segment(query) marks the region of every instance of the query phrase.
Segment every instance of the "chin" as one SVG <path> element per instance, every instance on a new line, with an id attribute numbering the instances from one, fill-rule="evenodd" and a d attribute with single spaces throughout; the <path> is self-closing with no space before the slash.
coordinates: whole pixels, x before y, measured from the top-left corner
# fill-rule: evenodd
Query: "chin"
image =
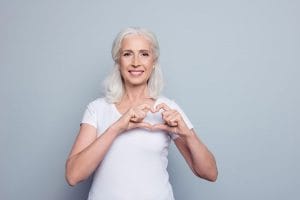
<path id="1" fill-rule="evenodd" d="M 143 80 L 128 80 L 124 83 L 127 85 L 136 86 L 147 85 L 147 81 Z"/>
<path id="2" fill-rule="evenodd" d="M 146 77 L 133 77 L 135 78 L 129 77 L 131 78 L 127 78 L 127 81 L 126 79 L 125 84 L 133 85 L 134 86 L 138 86 L 142 85 L 147 84 L 148 80 Z"/>

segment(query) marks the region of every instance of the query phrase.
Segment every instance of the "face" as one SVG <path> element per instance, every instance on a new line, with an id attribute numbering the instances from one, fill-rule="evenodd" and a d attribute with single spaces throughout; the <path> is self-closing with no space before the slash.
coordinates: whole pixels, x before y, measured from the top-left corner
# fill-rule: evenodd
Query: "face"
<path id="1" fill-rule="evenodd" d="M 138 35 L 129 35 L 124 38 L 121 44 L 120 54 L 119 61 L 121 75 L 123 78 L 124 84 L 128 86 L 134 86 L 145 85 L 149 79 L 153 69 L 154 63 L 154 54 L 153 54 L 150 41 L 149 41 L 142 36 Z"/>

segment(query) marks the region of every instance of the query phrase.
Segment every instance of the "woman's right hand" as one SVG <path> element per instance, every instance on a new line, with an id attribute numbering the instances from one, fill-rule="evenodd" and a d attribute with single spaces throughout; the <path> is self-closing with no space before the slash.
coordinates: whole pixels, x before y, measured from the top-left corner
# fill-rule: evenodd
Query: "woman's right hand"
<path id="1" fill-rule="evenodd" d="M 137 128 L 151 129 L 152 125 L 148 123 L 143 121 L 149 111 L 154 112 L 153 108 L 149 107 L 151 106 L 147 104 L 141 104 L 141 105 L 134 107 L 131 108 L 119 118 L 119 120 L 114 123 L 113 126 L 118 132 L 120 134 L 125 131 Z"/>

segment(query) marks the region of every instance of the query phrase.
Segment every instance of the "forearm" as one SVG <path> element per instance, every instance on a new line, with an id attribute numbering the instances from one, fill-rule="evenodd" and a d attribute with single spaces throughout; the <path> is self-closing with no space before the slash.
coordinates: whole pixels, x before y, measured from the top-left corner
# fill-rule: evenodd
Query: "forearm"
<path id="1" fill-rule="evenodd" d="M 218 171 L 217 173 L 217 168 L 215 159 L 213 155 L 197 136 L 193 130 L 190 130 L 190 133 L 186 135 L 183 139 L 190 153 L 191 163 L 192 167 L 197 174 L 201 177 L 210 181 L 215 181 L 217 177 Z"/>
<path id="2" fill-rule="evenodd" d="M 101 162 L 112 144 L 114 140 L 118 135 L 119 134 L 117 130 L 116 131 L 113 127 L 109 127 L 106 131 L 87 147 L 82 151 L 70 157 L 67 162 L 66 167 L 66 173 L 67 179 L 70 185 L 75 185 L 79 182 L 86 179 L 87 178 L 91 175 Z"/>

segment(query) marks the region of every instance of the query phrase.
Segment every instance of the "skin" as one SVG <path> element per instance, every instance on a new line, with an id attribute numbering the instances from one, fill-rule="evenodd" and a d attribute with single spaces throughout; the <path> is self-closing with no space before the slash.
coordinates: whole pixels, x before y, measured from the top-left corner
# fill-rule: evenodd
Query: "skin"
<path id="1" fill-rule="evenodd" d="M 88 124 L 82 124 L 66 163 L 66 180 L 72 186 L 86 179 L 92 174 L 103 159 L 105 155 L 116 138 L 121 134 L 126 134 L 125 131 L 136 128 L 143 128 L 153 131 L 162 130 L 180 135 L 174 142 L 195 175 L 210 181 L 216 181 L 218 172 L 215 159 L 213 155 L 198 137 L 194 130 L 188 128 L 179 112 L 170 108 L 165 104 L 159 104 L 154 109 L 154 99 L 149 98 L 147 84 L 152 72 L 156 60 L 152 51 L 152 47 L 150 42 L 142 36 L 136 35 L 129 35 L 123 39 L 121 45 L 120 56 L 118 60 L 120 66 L 120 70 L 124 85 L 125 93 L 122 100 L 115 106 L 122 115 L 119 119 L 108 128 L 104 133 L 97 137 L 97 132 L 96 128 Z M 143 121 L 148 112 L 157 112 L 162 110 L 162 117 L 165 123 L 152 125 Z"/>

